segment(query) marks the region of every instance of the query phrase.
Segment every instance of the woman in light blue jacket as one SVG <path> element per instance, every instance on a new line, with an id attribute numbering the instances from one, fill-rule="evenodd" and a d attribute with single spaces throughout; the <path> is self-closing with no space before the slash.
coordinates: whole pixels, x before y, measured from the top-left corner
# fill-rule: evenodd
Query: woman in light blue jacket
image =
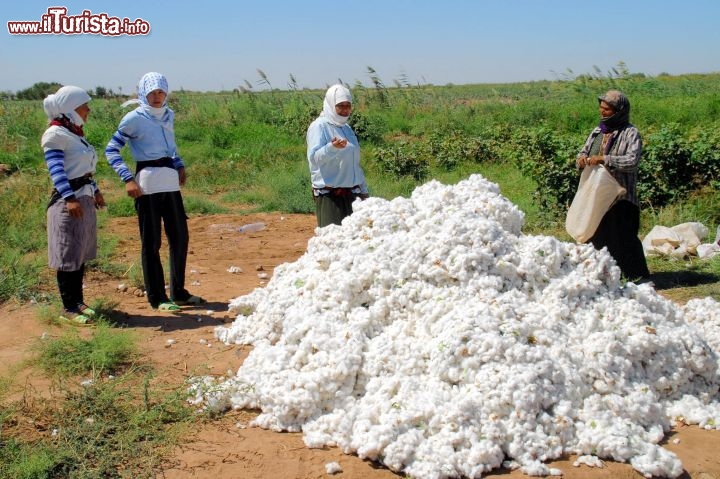
<path id="1" fill-rule="evenodd" d="M 318 226 L 322 227 L 331 224 L 341 224 L 343 218 L 352 214 L 352 203 L 358 198 L 365 199 L 369 196 L 368 189 L 363 170 L 360 164 L 360 148 L 356 135 L 347 123 L 352 110 L 352 96 L 349 90 L 341 85 L 333 85 L 326 92 L 322 111 L 318 118 L 312 122 L 307 131 L 307 155 L 309 163 L 313 196 L 315 203 Z"/>

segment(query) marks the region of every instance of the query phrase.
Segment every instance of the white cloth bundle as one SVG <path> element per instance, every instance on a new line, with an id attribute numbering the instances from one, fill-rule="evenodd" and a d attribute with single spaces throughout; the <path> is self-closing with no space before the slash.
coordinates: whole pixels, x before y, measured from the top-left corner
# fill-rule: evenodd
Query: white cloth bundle
<path id="1" fill-rule="evenodd" d="M 579 243 L 583 243 L 589 240 L 594 234 L 603 217 L 618 197 L 625 193 L 625 188 L 619 184 L 603 165 L 586 166 L 581 175 L 578 189 L 566 216 L 566 231 Z"/>

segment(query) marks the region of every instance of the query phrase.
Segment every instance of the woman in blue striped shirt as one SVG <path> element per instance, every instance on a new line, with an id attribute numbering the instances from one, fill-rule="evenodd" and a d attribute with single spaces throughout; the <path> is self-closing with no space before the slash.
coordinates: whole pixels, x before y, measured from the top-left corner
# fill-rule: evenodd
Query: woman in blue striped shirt
<path id="1" fill-rule="evenodd" d="M 105 206 L 104 198 L 93 178 L 97 162 L 95 150 L 84 138 L 83 125 L 87 121 L 90 110 L 87 104 L 91 98 L 83 89 L 73 86 L 65 86 L 44 99 L 43 106 L 50 123 L 41 140 L 46 162 L 54 187 L 47 211 L 48 256 L 49 266 L 57 271 L 57 282 L 64 310 L 61 319 L 81 324 L 90 324 L 96 312 L 85 304 L 83 296 L 83 279 L 86 262 L 96 257 L 97 243 L 96 208 Z"/>
<path id="2" fill-rule="evenodd" d="M 105 151 L 107 161 L 125 183 L 127 194 L 135 200 L 135 208 L 137 212 L 142 246 L 141 255 L 144 283 L 148 301 L 154 310 L 176 312 L 180 310 L 179 305 L 195 305 L 205 303 L 203 298 L 190 294 L 185 288 L 185 273 L 189 241 L 187 218 L 180 189 L 186 180 L 185 166 L 177 151 L 174 132 L 174 112 L 166 105 L 169 88 L 166 78 L 161 73 L 149 72 L 141 78 L 138 85 L 138 99 L 127 102 L 123 106 L 135 103 L 139 106 L 124 116 L 108 144 Z M 170 259 L 169 296 L 165 289 L 165 279 L 160 254 L 163 225 L 167 237 Z M 120 151 L 127 143 L 136 165 L 135 175 L 131 172 L 121 156 Z"/>

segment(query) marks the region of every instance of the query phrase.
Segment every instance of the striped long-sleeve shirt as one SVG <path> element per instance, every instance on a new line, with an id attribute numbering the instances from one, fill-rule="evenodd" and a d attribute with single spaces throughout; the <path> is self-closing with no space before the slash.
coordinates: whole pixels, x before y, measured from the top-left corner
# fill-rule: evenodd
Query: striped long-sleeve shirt
<path id="1" fill-rule="evenodd" d="M 174 170 L 186 167 L 177 153 L 177 149 L 173 130 L 164 126 L 159 122 L 145 115 L 138 108 L 126 114 L 121 121 L 118 128 L 107 145 L 105 153 L 108 162 L 125 183 L 134 179 L 133 174 L 124 161 L 120 153 L 125 144 L 129 146 L 132 157 L 137 163 L 165 158 L 172 158 Z M 151 176 L 146 173 L 138 181 L 144 192 L 149 193 L 161 191 L 173 191 L 179 189 L 177 177 L 160 172 Z"/>
<path id="2" fill-rule="evenodd" d="M 97 156 L 94 148 L 83 138 L 60 126 L 52 125 L 44 132 L 41 142 L 44 151 L 45 161 L 54 186 L 65 200 L 82 195 L 93 196 L 98 186 L 94 183 L 84 186 L 77 191 L 73 191 L 68 180 L 81 177 L 87 174 L 94 174 L 97 162 Z"/>
<path id="3" fill-rule="evenodd" d="M 612 133 L 614 137 L 609 151 L 604 155 L 604 163 L 613 176 L 626 190 L 625 195 L 620 198 L 631 202 L 639 207 L 639 201 L 637 195 L 638 166 L 642 151 L 642 140 L 640 134 L 635 126 L 630 124 L 625 127 Z M 596 127 L 588 137 L 578 156 L 591 156 L 590 151 L 593 144 L 598 135 L 602 135 L 600 128 Z"/>

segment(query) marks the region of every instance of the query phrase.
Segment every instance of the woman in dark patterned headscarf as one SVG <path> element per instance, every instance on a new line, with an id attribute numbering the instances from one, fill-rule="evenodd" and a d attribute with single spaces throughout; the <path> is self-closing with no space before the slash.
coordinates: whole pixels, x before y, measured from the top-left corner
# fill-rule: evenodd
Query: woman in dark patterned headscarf
<path id="1" fill-rule="evenodd" d="M 626 279 L 635 281 L 648 278 L 649 273 L 642 245 L 638 237 L 640 218 L 640 207 L 637 195 L 638 164 L 642 153 L 642 140 L 637 128 L 630 123 L 630 101 L 621 91 L 611 90 L 598 98 L 601 119 L 599 125 L 591 132 L 576 159 L 578 170 L 590 165 L 604 165 L 617 181 L 627 190 L 612 206 L 604 216 L 594 235 L 589 241 L 598 249 L 606 247 L 617 263 Z"/>

